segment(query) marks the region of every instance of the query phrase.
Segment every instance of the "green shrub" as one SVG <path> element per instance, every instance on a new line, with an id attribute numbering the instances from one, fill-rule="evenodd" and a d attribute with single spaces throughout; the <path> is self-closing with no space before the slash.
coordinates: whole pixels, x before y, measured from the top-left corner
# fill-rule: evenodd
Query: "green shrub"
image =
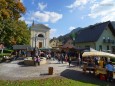
<path id="1" fill-rule="evenodd" d="M 13 52 L 13 50 L 5 49 L 4 48 L 3 53 L 9 53 Z M 0 52 L 1 52 L 1 51 L 0 50 Z"/>
<path id="2" fill-rule="evenodd" d="M 0 52 L 0 58 L 2 58 L 4 56 L 10 56 L 12 54 L 10 53 L 5 53 L 1 54 Z"/>

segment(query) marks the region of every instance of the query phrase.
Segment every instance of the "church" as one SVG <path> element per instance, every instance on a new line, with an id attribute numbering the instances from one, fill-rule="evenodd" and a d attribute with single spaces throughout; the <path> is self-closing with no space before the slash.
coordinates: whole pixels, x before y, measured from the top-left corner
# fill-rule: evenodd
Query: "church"
<path id="1" fill-rule="evenodd" d="M 50 28 L 42 24 L 34 24 L 34 21 L 31 27 L 31 47 L 36 48 L 49 48 L 49 40 L 50 40 L 49 36 L 50 32 Z"/>

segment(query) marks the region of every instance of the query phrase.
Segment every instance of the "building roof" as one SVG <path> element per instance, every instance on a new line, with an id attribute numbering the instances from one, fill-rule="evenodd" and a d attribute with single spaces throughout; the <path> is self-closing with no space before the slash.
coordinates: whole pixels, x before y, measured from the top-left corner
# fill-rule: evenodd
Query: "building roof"
<path id="1" fill-rule="evenodd" d="M 31 46 L 29 45 L 13 45 L 13 49 L 16 50 L 25 50 L 29 48 L 30 50 Z"/>
<path id="2" fill-rule="evenodd" d="M 84 29 L 79 31 L 77 35 L 76 41 L 77 43 L 88 42 L 94 42 L 98 40 L 105 28 L 106 29 L 108 26 L 115 37 L 115 31 L 110 21 L 108 21 L 106 22 L 97 24 L 89 26 L 89 27 L 84 28 Z"/>
<path id="3" fill-rule="evenodd" d="M 37 27 L 41 29 L 45 29 L 43 28 L 50 30 L 50 28 L 42 24 L 33 24 L 31 28 L 34 29 L 32 28 Z"/>
<path id="4" fill-rule="evenodd" d="M 54 37 L 54 38 L 50 40 L 50 44 L 52 41 L 58 40 L 58 39 Z"/>
<path id="5" fill-rule="evenodd" d="M 75 47 L 73 44 L 70 44 L 74 41 L 70 39 L 61 47 L 64 48 L 70 48 L 68 49 L 72 48 L 76 48 Z"/>

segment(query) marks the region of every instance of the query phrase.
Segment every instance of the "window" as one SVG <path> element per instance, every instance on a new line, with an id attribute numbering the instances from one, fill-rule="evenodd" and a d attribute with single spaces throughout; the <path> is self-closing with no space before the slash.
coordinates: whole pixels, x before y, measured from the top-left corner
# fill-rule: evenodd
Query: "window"
<path id="1" fill-rule="evenodd" d="M 110 38 L 108 36 L 108 43 L 110 43 Z"/>
<path id="2" fill-rule="evenodd" d="M 38 37 L 45 37 L 41 34 L 39 34 Z"/>
<path id="3" fill-rule="evenodd" d="M 84 47 L 87 48 L 89 49 L 91 47 L 88 45 Z"/>
<path id="4" fill-rule="evenodd" d="M 104 36 L 103 38 L 103 42 L 105 43 L 106 42 L 106 38 Z"/>
<path id="5" fill-rule="evenodd" d="M 102 45 L 99 45 L 99 50 L 102 51 Z"/>
<path id="6" fill-rule="evenodd" d="M 109 50 L 109 45 L 107 45 L 107 50 Z"/>

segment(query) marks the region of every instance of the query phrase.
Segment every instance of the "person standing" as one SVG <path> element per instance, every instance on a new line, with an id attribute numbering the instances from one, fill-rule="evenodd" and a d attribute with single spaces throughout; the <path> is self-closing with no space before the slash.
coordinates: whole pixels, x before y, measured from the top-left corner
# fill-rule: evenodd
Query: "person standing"
<path id="1" fill-rule="evenodd" d="M 94 57 L 95 66 L 97 67 L 98 65 L 98 57 Z"/>
<path id="2" fill-rule="evenodd" d="M 108 63 L 105 67 L 107 71 L 107 81 L 113 81 L 113 76 L 114 68 L 111 61 L 109 62 Z"/>
<path id="3" fill-rule="evenodd" d="M 37 58 L 36 61 L 36 65 L 37 63 L 39 67 L 40 65 L 40 57 L 39 56 L 35 57 Z"/>
<path id="4" fill-rule="evenodd" d="M 65 54 L 61 53 L 61 59 L 62 65 L 64 60 L 64 55 Z"/>
<path id="5" fill-rule="evenodd" d="M 69 67 L 70 67 L 71 61 L 71 57 L 68 58 Z"/>
<path id="6" fill-rule="evenodd" d="M 59 52 L 57 56 L 58 57 L 58 61 L 60 64 L 61 58 L 61 54 Z"/>
<path id="7" fill-rule="evenodd" d="M 99 67 L 103 68 L 104 66 L 104 62 L 102 57 L 99 62 Z"/>
<path id="8" fill-rule="evenodd" d="M 68 60 L 68 55 L 66 53 L 65 57 L 65 61 L 67 64 Z"/>
<path id="9" fill-rule="evenodd" d="M 34 62 L 35 67 L 36 65 L 36 59 L 38 58 L 35 57 L 33 58 Z"/>
<path id="10" fill-rule="evenodd" d="M 80 54 L 79 52 L 78 61 L 78 66 L 81 66 L 81 59 Z"/>

